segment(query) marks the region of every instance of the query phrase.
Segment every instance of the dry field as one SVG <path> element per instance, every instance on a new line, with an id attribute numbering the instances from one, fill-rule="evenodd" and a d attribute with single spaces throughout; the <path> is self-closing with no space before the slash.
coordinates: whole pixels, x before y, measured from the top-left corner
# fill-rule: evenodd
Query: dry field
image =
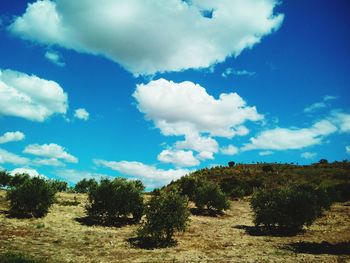
<path id="1" fill-rule="evenodd" d="M 49 262 L 350 262 L 350 204 L 336 204 L 303 233 L 296 236 L 289 237 L 273 236 L 253 231 L 252 216 L 248 200 L 232 201 L 231 208 L 226 215 L 219 217 L 192 216 L 188 229 L 185 233 L 175 236 L 178 243 L 175 247 L 150 250 L 135 248 L 128 242 L 128 238 L 135 236 L 134 232 L 137 226 L 133 225 L 118 227 L 90 226 L 81 223 L 85 215 L 84 206 L 86 199 L 86 195 L 62 193 L 58 195 L 59 203 L 54 205 L 47 216 L 41 219 L 15 219 L 6 217 L 7 205 L 5 199 L 5 192 L 0 190 L 0 253 L 11 251 L 15 253 L 19 251 Z M 63 201 L 73 201 L 75 196 L 80 203 L 78 206 L 69 206 Z"/>

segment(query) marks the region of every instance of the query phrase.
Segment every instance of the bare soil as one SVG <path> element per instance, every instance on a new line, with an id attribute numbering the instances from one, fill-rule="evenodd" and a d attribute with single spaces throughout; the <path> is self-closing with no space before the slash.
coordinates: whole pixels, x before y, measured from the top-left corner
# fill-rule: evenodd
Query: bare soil
<path id="1" fill-rule="evenodd" d="M 7 216 L 8 205 L 5 199 L 5 191 L 0 191 L 0 253 L 9 252 L 21 252 L 48 262 L 350 262 L 350 203 L 337 203 L 311 226 L 306 228 L 304 232 L 294 236 L 279 236 L 254 228 L 248 200 L 231 201 L 231 210 L 227 211 L 225 215 L 214 217 L 192 215 L 190 225 L 185 233 L 176 235 L 177 245 L 169 248 L 145 249 L 135 247 L 127 240 L 135 236 L 136 225 L 126 225 L 115 227 L 89 225 L 84 219 L 86 215 L 84 209 L 87 195 L 62 193 L 58 194 L 58 202 L 51 208 L 49 213 L 46 217 L 39 219 L 21 219 L 11 218 Z M 74 205 L 74 196 L 79 203 Z"/>

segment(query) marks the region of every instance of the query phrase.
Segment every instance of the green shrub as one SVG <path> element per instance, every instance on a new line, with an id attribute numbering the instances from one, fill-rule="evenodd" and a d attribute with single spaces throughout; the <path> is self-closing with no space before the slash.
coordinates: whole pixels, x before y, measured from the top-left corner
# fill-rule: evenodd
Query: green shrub
<path id="1" fill-rule="evenodd" d="M 0 262 L 3 263 L 38 263 L 43 262 L 45 261 L 38 260 L 24 254 L 20 253 L 12 253 L 8 252 L 0 255 Z"/>
<path id="2" fill-rule="evenodd" d="M 0 171 L 0 187 L 4 187 L 8 186 L 11 180 L 11 177 L 9 173 L 5 171 Z"/>
<path id="3" fill-rule="evenodd" d="M 11 187 L 16 187 L 24 183 L 25 181 L 30 179 L 30 176 L 28 174 L 24 173 L 22 174 L 16 174 L 13 176 L 11 176 L 11 179 L 9 183 L 7 184 Z"/>
<path id="4" fill-rule="evenodd" d="M 102 222 L 106 222 L 107 221 L 111 223 L 120 217 L 126 218 L 131 214 L 134 220 L 138 222 L 141 218 L 144 210 L 142 191 L 138 182 L 137 184 L 133 181 L 129 181 L 123 178 L 117 178 L 113 180 L 104 179 L 89 191 L 89 203 L 86 208 L 89 216 L 97 219 Z"/>
<path id="5" fill-rule="evenodd" d="M 188 198 L 179 194 L 178 192 L 173 190 L 174 191 L 162 192 L 158 195 L 152 197 L 148 203 L 145 210 L 146 220 L 141 226 L 138 231 L 138 237 L 142 239 L 149 239 L 156 245 L 168 245 L 172 242 L 175 231 L 185 231 L 189 219 Z"/>
<path id="6" fill-rule="evenodd" d="M 92 189 L 96 187 L 98 183 L 97 183 L 95 179 L 86 179 L 84 178 L 76 184 L 74 188 L 77 193 L 87 193 Z"/>
<path id="7" fill-rule="evenodd" d="M 264 225 L 269 228 L 276 228 L 280 230 L 291 231 L 298 231 L 305 225 L 311 225 L 316 218 L 320 215 L 323 209 L 329 207 L 329 201 L 326 192 L 321 189 L 317 189 L 309 185 L 293 185 L 278 189 L 261 189 L 255 192 L 251 200 L 251 204 L 255 217 L 254 222 L 256 226 L 260 225 Z"/>
<path id="8" fill-rule="evenodd" d="M 48 182 L 43 179 L 36 177 L 25 180 L 22 184 L 12 188 L 8 191 L 7 196 L 10 202 L 10 209 L 9 211 L 10 215 L 20 217 L 42 217 L 46 215 L 50 207 L 54 202 L 54 197 L 56 192 Z"/>
<path id="9" fill-rule="evenodd" d="M 217 213 L 217 212 L 221 212 L 229 208 L 229 202 L 227 197 L 216 183 L 208 181 L 204 181 L 201 186 L 198 187 L 195 192 L 194 201 L 196 206 L 200 209 L 202 209 L 207 208 L 207 209 Z"/>
<path id="10" fill-rule="evenodd" d="M 62 181 L 58 180 L 49 180 L 49 182 L 54 189 L 58 192 L 62 192 L 66 191 L 68 186 L 67 187 L 67 182 Z"/>
<path id="11" fill-rule="evenodd" d="M 195 194 L 197 189 L 202 183 L 198 178 L 189 176 L 183 176 L 185 177 L 181 177 L 179 181 L 179 187 L 180 193 L 181 195 L 185 195 L 192 201 L 194 200 Z"/>

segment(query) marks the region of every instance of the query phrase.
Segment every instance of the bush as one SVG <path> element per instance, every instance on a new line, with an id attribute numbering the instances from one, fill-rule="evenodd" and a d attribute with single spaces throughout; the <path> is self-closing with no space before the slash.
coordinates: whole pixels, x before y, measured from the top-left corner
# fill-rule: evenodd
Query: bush
<path id="1" fill-rule="evenodd" d="M 74 188 L 77 193 L 87 193 L 92 189 L 96 187 L 98 183 L 97 183 L 95 179 L 86 179 L 84 178 L 76 184 Z"/>
<path id="2" fill-rule="evenodd" d="M 11 176 L 11 179 L 9 183 L 8 182 L 8 186 L 12 187 L 16 187 L 21 185 L 22 184 L 26 181 L 30 179 L 30 176 L 28 174 L 24 173 L 22 174 L 16 174 L 13 176 Z"/>
<path id="3" fill-rule="evenodd" d="M 8 186 L 11 180 L 11 176 L 5 171 L 0 171 L 0 187 L 4 187 Z"/>
<path id="4" fill-rule="evenodd" d="M 56 192 L 46 180 L 37 177 L 26 179 L 22 184 L 21 184 L 13 188 L 8 191 L 7 196 L 10 202 L 10 209 L 9 211 L 10 215 L 18 217 L 42 217 L 46 215 L 50 207 L 54 202 L 54 197 Z"/>
<path id="5" fill-rule="evenodd" d="M 194 199 L 197 188 L 201 185 L 201 181 L 195 177 L 187 176 L 183 176 L 185 177 L 181 177 L 179 181 L 179 186 L 180 194 L 182 195 L 186 195 L 189 199 L 189 200 L 193 201 Z"/>
<path id="6" fill-rule="evenodd" d="M 200 209 L 204 209 L 205 207 L 209 210 L 216 213 L 221 212 L 229 208 L 229 202 L 227 197 L 216 183 L 208 181 L 204 181 L 201 186 L 199 186 L 196 190 L 194 200 L 196 206 Z"/>
<path id="7" fill-rule="evenodd" d="M 68 186 L 67 187 L 67 182 L 56 180 L 49 180 L 50 183 L 53 188 L 58 192 L 62 192 L 66 191 Z"/>
<path id="8" fill-rule="evenodd" d="M 9 253 L 1 254 L 0 257 L 0 262 L 3 263 L 40 263 L 45 261 L 35 259 L 31 257 L 21 253 L 13 253 L 7 252 Z"/>
<path id="9" fill-rule="evenodd" d="M 185 231 L 187 224 L 189 220 L 188 199 L 186 196 L 181 196 L 178 192 L 173 190 L 174 191 L 162 192 L 156 196 L 152 196 L 145 209 L 146 221 L 142 224 L 137 233 L 139 238 L 144 239 L 150 239 L 154 245 L 168 245 L 172 242 L 175 231 Z"/>
<path id="10" fill-rule="evenodd" d="M 122 217 L 126 218 L 131 214 L 134 220 L 138 222 L 142 217 L 144 205 L 143 204 L 143 198 L 141 188 L 139 183 L 135 183 L 135 181 L 129 181 L 123 178 L 117 178 L 113 180 L 104 179 L 95 187 L 91 188 L 89 192 L 89 203 L 86 208 L 89 216 L 95 218 L 101 222 L 106 222 L 113 223 L 113 221 Z"/>
<path id="11" fill-rule="evenodd" d="M 255 216 L 254 223 L 257 226 L 262 224 L 269 228 L 275 228 L 279 230 L 295 232 L 301 230 L 304 225 L 311 225 L 316 218 L 320 215 L 323 209 L 329 207 L 329 200 L 325 191 L 321 189 L 316 189 L 309 185 L 292 185 L 294 186 L 289 186 L 279 189 L 261 189 L 254 193 L 250 203 Z"/>

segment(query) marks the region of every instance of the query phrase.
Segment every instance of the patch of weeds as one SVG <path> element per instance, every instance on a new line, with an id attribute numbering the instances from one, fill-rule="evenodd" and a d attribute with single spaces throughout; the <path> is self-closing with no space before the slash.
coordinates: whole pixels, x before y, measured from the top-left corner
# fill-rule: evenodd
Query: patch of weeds
<path id="1" fill-rule="evenodd" d="M 37 229 L 40 229 L 45 228 L 45 224 L 43 223 L 38 223 L 36 226 Z"/>
<path id="2" fill-rule="evenodd" d="M 42 263 L 46 261 L 35 259 L 29 256 L 22 253 L 14 252 L 8 252 L 4 254 L 0 254 L 0 262 L 3 263 Z"/>

